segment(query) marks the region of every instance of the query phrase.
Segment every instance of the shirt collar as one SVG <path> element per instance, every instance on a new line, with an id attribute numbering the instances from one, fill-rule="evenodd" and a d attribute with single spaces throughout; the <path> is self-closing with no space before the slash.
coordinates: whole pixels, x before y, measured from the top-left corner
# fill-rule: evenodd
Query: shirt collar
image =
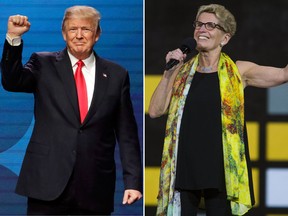
<path id="1" fill-rule="evenodd" d="M 85 66 L 87 67 L 91 65 L 95 60 L 95 56 L 93 52 L 92 52 L 90 56 L 87 58 L 83 60 L 81 61 L 83 61 Z M 79 60 L 80 59 L 75 58 L 69 51 L 70 50 L 66 50 L 68 51 L 68 55 L 70 59 L 72 66 L 73 68 Z"/>

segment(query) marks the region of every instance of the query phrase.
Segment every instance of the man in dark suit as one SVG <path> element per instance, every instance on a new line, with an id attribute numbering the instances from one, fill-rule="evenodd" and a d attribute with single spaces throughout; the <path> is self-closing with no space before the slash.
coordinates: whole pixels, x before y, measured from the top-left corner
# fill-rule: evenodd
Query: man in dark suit
<path id="1" fill-rule="evenodd" d="M 66 10 L 62 25 L 62 33 L 67 46 L 63 51 L 34 53 L 24 67 L 21 62 L 22 56 L 23 42 L 20 37 L 31 28 L 27 16 L 17 15 L 9 17 L 7 34 L 1 63 L 2 73 L 2 85 L 7 91 L 33 93 L 35 100 L 34 112 L 35 120 L 34 129 L 25 156 L 16 189 L 17 193 L 28 197 L 28 203 L 27 214 L 103 214 L 108 215 L 113 213 L 115 184 L 115 172 L 114 151 L 117 139 L 119 146 L 123 170 L 125 191 L 123 198 L 123 204 L 131 204 L 141 198 L 142 176 L 140 149 L 135 118 L 130 97 L 128 72 L 120 66 L 116 64 L 101 58 L 93 51 L 93 47 L 99 38 L 101 30 L 99 25 L 100 15 L 95 8 L 84 6 L 74 6 Z"/>

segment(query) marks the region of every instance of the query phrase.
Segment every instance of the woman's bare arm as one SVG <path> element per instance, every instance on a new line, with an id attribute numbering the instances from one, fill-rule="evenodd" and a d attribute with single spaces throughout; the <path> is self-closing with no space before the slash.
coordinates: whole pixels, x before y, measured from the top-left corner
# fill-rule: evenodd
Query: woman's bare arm
<path id="1" fill-rule="evenodd" d="M 171 98 L 174 81 L 178 73 L 180 68 L 183 64 L 184 59 L 186 58 L 186 54 L 183 54 L 181 50 L 179 49 L 169 52 L 166 56 L 166 61 L 167 63 L 170 59 L 174 59 L 179 60 L 180 63 L 175 66 L 169 70 L 164 71 L 162 78 L 159 83 L 152 96 L 151 99 L 149 107 L 148 112 L 151 118 L 154 118 L 159 117 L 164 114 L 165 114 L 169 106 Z"/>
<path id="2" fill-rule="evenodd" d="M 236 64 L 238 68 L 240 73 L 245 87 L 248 86 L 260 87 L 261 88 L 266 88 L 280 85 L 288 81 L 288 65 L 284 68 L 280 68 L 267 66 L 263 66 L 256 64 L 252 62 L 244 61 L 237 61 Z"/>

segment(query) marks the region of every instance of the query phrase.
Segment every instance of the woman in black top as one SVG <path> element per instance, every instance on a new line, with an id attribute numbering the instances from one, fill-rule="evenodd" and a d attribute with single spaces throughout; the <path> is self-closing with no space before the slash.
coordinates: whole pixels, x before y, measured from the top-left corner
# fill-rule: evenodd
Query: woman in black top
<path id="1" fill-rule="evenodd" d="M 236 32 L 236 22 L 233 15 L 223 6 L 215 4 L 200 6 L 196 16 L 194 36 L 196 43 L 196 50 L 200 53 L 184 64 L 185 54 L 179 49 L 168 52 L 166 56 L 166 63 L 173 59 L 178 60 L 179 64 L 165 71 L 162 78 L 151 99 L 149 110 L 149 115 L 153 118 L 161 116 L 168 111 L 168 115 L 161 168 L 157 215 L 196 215 L 201 198 L 204 198 L 207 216 L 238 215 L 244 215 L 254 204 L 254 199 L 251 176 L 251 172 L 244 116 L 244 87 L 251 86 L 265 88 L 279 85 L 288 81 L 288 66 L 281 68 L 263 66 L 247 61 L 239 61 L 233 62 L 226 54 L 222 53 L 222 49 Z"/>

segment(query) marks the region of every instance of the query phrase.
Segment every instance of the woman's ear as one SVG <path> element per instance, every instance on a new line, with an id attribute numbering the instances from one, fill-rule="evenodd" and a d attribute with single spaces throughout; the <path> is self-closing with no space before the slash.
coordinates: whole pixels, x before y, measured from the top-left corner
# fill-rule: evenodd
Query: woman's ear
<path id="1" fill-rule="evenodd" d="M 231 39 L 231 35 L 229 33 L 225 33 L 222 40 L 220 44 L 220 47 L 222 47 L 226 45 L 229 41 Z"/>

